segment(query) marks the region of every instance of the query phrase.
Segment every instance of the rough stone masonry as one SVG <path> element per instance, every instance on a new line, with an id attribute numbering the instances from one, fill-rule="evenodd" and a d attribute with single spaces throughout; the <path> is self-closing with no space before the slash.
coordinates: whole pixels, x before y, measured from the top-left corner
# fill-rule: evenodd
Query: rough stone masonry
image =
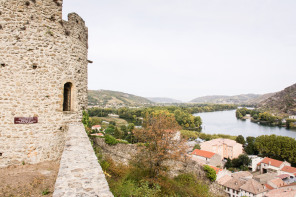
<path id="1" fill-rule="evenodd" d="M 25 163 L 35 163 L 59 159 L 63 150 L 68 122 L 81 122 L 82 111 L 87 107 L 87 74 L 88 30 L 84 22 L 76 13 L 68 14 L 68 21 L 62 20 L 62 0 L 0 0 L 0 107 L 0 167 L 5 167 L 9 165 Z"/>

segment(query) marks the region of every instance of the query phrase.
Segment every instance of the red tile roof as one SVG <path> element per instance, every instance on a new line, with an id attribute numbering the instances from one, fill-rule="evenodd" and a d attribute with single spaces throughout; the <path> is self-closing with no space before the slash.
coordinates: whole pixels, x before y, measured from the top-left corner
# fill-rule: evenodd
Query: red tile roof
<path id="1" fill-rule="evenodd" d="M 102 126 L 100 125 L 94 125 L 93 127 L 97 128 Z"/>
<path id="2" fill-rule="evenodd" d="M 269 164 L 276 167 L 280 167 L 280 165 L 284 162 L 282 161 L 281 161 L 273 159 L 266 157 L 261 161 L 261 162 L 256 165 L 261 165 L 261 163 Z"/>
<path id="3" fill-rule="evenodd" d="M 269 190 L 275 189 L 273 187 L 268 184 L 265 184 L 265 187 Z"/>
<path id="4" fill-rule="evenodd" d="M 284 166 L 281 170 L 282 171 L 290 173 L 296 173 L 296 168 L 288 166 Z"/>
<path id="5" fill-rule="evenodd" d="M 216 171 L 216 175 L 217 174 L 221 171 L 223 170 L 214 166 L 210 166 L 209 164 L 209 168 L 210 167 Z"/>
<path id="6" fill-rule="evenodd" d="M 208 158 L 212 158 L 215 154 L 215 153 L 207 151 L 196 149 L 190 154 L 195 155 Z"/>

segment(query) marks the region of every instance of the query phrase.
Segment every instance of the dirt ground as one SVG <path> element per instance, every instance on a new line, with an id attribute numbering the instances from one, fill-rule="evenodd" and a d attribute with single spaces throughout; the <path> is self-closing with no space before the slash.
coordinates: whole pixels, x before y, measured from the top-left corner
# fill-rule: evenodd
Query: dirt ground
<path id="1" fill-rule="evenodd" d="M 11 166 L 7 168 L 0 169 L 0 197 L 27 197 L 52 196 L 54 190 L 54 186 L 57 176 L 59 168 L 59 162 L 44 162 L 37 164 L 33 165 L 29 165 L 25 164 L 21 166 Z"/>

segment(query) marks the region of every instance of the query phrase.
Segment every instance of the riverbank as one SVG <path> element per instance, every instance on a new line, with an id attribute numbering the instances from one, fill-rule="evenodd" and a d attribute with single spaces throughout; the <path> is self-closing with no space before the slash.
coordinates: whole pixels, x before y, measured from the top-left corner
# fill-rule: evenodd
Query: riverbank
<path id="1" fill-rule="evenodd" d="M 251 136 L 256 137 L 262 135 L 272 135 L 272 134 L 289 137 L 296 138 L 296 131 L 288 129 L 284 127 L 272 127 L 254 123 L 252 123 L 250 119 L 241 120 L 236 118 L 235 114 L 236 110 L 231 110 L 227 111 L 205 112 L 194 114 L 196 116 L 200 116 L 202 120 L 203 124 L 202 128 L 202 132 L 206 134 L 223 134 L 235 136 L 241 135 L 245 137 Z"/>

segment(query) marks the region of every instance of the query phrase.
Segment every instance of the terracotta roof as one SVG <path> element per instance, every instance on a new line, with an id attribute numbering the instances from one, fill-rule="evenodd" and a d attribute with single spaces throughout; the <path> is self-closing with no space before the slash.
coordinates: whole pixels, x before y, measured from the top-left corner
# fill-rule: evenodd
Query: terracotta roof
<path id="1" fill-rule="evenodd" d="M 236 172 L 232 174 L 232 177 L 237 178 L 249 177 L 253 177 L 253 176 L 250 172 L 246 171 L 238 171 L 240 172 Z"/>
<path id="2" fill-rule="evenodd" d="M 101 127 L 101 125 L 95 125 L 91 127 L 95 127 L 96 128 Z"/>
<path id="3" fill-rule="evenodd" d="M 221 171 L 223 170 L 214 166 L 210 166 L 209 164 L 209 168 L 210 167 L 216 171 L 216 175 L 217 174 Z"/>
<path id="4" fill-rule="evenodd" d="M 217 180 L 217 183 L 221 185 L 225 184 L 225 183 L 231 179 L 232 179 L 232 177 L 228 175 L 224 175 L 224 176 Z"/>
<path id="5" fill-rule="evenodd" d="M 284 166 L 281 170 L 282 171 L 290 173 L 296 173 L 296 168 L 288 166 Z"/>
<path id="6" fill-rule="evenodd" d="M 232 178 L 232 179 L 228 181 L 224 184 L 222 185 L 224 186 L 235 190 L 238 191 L 240 190 L 240 187 L 246 183 L 246 181 L 239 179 Z"/>
<path id="7" fill-rule="evenodd" d="M 296 193 L 296 190 L 290 189 L 291 188 L 287 189 L 285 188 L 281 188 L 279 189 L 275 189 L 270 191 L 266 194 L 264 195 L 267 197 L 295 197 Z"/>
<path id="8" fill-rule="evenodd" d="M 218 145 L 224 144 L 228 146 L 234 146 L 238 144 L 242 146 L 242 145 L 233 140 L 228 139 L 218 138 L 219 139 L 215 139 L 208 141 L 202 143 L 207 144 L 209 144 L 213 146 Z"/>
<path id="9" fill-rule="evenodd" d="M 277 179 L 275 179 L 269 181 L 278 187 L 281 187 L 285 185 L 285 184 L 281 178 L 275 178 Z"/>
<path id="10" fill-rule="evenodd" d="M 265 187 L 269 190 L 275 189 L 273 187 L 268 184 L 265 184 Z"/>
<path id="11" fill-rule="evenodd" d="M 212 158 L 215 154 L 215 153 L 207 151 L 196 149 L 191 153 L 191 154 L 199 156 L 208 158 Z"/>
<path id="12" fill-rule="evenodd" d="M 248 180 L 244 185 L 239 188 L 245 191 L 249 192 L 253 194 L 259 194 L 264 192 L 268 189 L 266 189 L 258 182 L 253 179 Z"/>
<path id="13" fill-rule="evenodd" d="M 257 164 L 257 165 L 261 165 L 261 163 L 269 164 L 276 167 L 280 167 L 280 165 L 284 162 L 282 161 L 281 161 L 273 159 L 266 157 L 262 160 L 262 161 Z"/>
<path id="14" fill-rule="evenodd" d="M 284 179 L 290 176 L 289 174 L 283 174 L 276 176 L 280 178 L 283 179 Z"/>

